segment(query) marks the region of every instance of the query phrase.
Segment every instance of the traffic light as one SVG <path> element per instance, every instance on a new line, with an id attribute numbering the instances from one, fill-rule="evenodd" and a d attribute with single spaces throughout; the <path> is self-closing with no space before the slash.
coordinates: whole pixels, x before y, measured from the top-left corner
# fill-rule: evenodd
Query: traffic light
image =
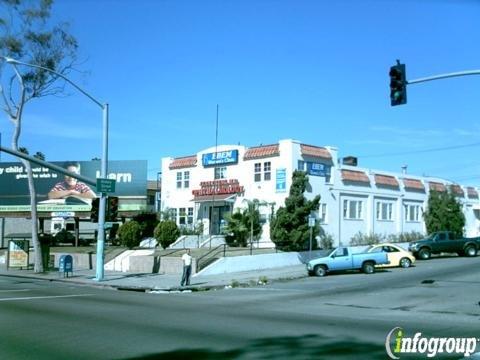
<path id="1" fill-rule="evenodd" d="M 117 220 L 118 216 L 118 197 L 109 196 L 108 199 L 107 205 L 106 220 L 112 222 Z"/>
<path id="2" fill-rule="evenodd" d="M 391 106 L 406 104 L 407 100 L 406 84 L 407 86 L 405 64 L 401 64 L 397 59 L 397 65 L 392 66 L 389 73 L 390 79 L 390 92 Z"/>
<path id="3" fill-rule="evenodd" d="M 98 222 L 99 210 L 99 198 L 94 198 L 92 201 L 90 217 L 92 222 Z"/>

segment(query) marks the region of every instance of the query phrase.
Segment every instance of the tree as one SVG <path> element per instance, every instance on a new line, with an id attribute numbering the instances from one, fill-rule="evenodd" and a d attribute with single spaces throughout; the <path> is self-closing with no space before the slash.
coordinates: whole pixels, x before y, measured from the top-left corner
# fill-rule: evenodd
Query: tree
<path id="1" fill-rule="evenodd" d="M 141 233 L 142 229 L 138 222 L 132 220 L 121 225 L 118 231 L 118 235 L 121 245 L 129 248 L 130 249 L 140 244 L 141 237 Z"/>
<path id="2" fill-rule="evenodd" d="M 248 208 L 242 211 L 237 211 L 230 215 L 228 213 L 226 216 L 227 225 L 224 231 L 226 235 L 225 240 L 229 246 L 239 247 L 243 247 L 247 246 L 248 242 L 259 239 L 262 233 L 262 227 L 260 221 L 260 214 L 258 208 L 261 204 L 257 199 L 248 202 Z M 250 239 L 251 235 L 254 238 Z"/>
<path id="3" fill-rule="evenodd" d="M 465 224 L 465 217 L 462 210 L 462 204 L 457 199 L 452 191 L 444 192 L 431 191 L 429 195 L 427 208 L 423 215 L 427 231 L 428 234 L 439 231 L 450 231 L 459 236 L 463 235 L 463 231 Z"/>
<path id="4" fill-rule="evenodd" d="M 50 17 L 53 0 L 39 0 L 35 1 L 21 0 L 0 0 L 0 5 L 4 10 L 0 19 L 0 54 L 24 62 L 39 65 L 53 70 L 63 75 L 68 74 L 76 61 L 77 41 L 68 32 L 68 24 L 62 23 L 51 26 L 47 24 Z M 64 82 L 53 73 L 38 68 L 24 67 L 20 68 L 14 64 L 8 68 L 3 60 L 0 64 L 0 101 L 7 116 L 14 126 L 14 131 L 12 137 L 12 149 L 17 150 L 22 149 L 19 145 L 25 106 L 31 99 L 62 93 Z M 20 159 L 27 173 L 30 198 L 32 225 L 32 241 L 35 252 L 34 267 L 34 272 L 43 272 L 44 269 L 38 236 L 38 222 L 35 186 L 30 162 Z"/>
<path id="5" fill-rule="evenodd" d="M 154 236 L 160 244 L 164 249 L 166 248 L 174 242 L 175 242 L 180 235 L 180 232 L 175 222 L 170 220 L 160 221 L 154 231 Z"/>
<path id="6" fill-rule="evenodd" d="M 311 213 L 319 209 L 320 195 L 315 196 L 313 200 L 306 200 L 304 194 L 308 181 L 308 177 L 305 172 L 299 171 L 293 171 L 292 184 L 290 188 L 289 195 L 285 200 L 285 207 L 280 207 L 274 215 L 270 224 L 270 233 L 271 239 L 276 245 L 280 249 L 288 251 L 296 251 L 305 250 L 309 248 L 310 231 L 308 224 L 308 218 Z M 314 240 L 319 233 L 319 224 L 312 228 Z M 313 248 L 317 248 L 316 240 L 312 243 Z"/>
<path id="7" fill-rule="evenodd" d="M 135 215 L 132 220 L 133 220 L 139 223 L 142 232 L 141 235 L 142 238 L 151 237 L 154 235 L 154 230 L 157 225 L 159 222 L 157 218 L 157 214 L 153 212 L 142 212 L 142 213 Z"/>

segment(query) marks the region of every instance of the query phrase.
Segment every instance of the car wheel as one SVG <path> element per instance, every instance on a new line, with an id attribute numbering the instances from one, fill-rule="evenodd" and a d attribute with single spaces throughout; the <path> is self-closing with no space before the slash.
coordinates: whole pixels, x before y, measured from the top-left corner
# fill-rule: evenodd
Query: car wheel
<path id="1" fill-rule="evenodd" d="M 411 265 L 411 260 L 408 258 L 405 257 L 400 260 L 399 265 L 403 268 L 409 268 Z"/>
<path id="2" fill-rule="evenodd" d="M 367 262 L 362 265 L 362 271 L 367 274 L 371 274 L 375 272 L 375 268 L 374 264 L 370 262 Z"/>
<path id="3" fill-rule="evenodd" d="M 429 259 L 431 255 L 430 250 L 426 248 L 422 248 L 421 250 L 420 248 L 419 255 L 420 259 L 424 260 L 428 260 Z"/>
<path id="4" fill-rule="evenodd" d="M 316 276 L 322 277 L 326 276 L 327 272 L 327 270 L 325 266 L 323 265 L 318 265 L 314 268 L 314 272 Z"/>
<path id="5" fill-rule="evenodd" d="M 473 246 L 468 246 L 465 250 L 465 255 L 469 257 L 472 257 L 477 255 L 477 249 Z"/>

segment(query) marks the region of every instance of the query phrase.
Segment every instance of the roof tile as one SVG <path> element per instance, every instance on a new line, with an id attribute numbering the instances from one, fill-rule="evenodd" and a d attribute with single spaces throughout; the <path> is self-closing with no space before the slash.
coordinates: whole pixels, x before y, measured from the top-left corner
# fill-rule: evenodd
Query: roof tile
<path id="1" fill-rule="evenodd" d="M 446 187 L 443 183 L 433 182 L 428 182 L 430 191 L 444 192 L 446 191 Z"/>
<path id="2" fill-rule="evenodd" d="M 399 188 L 399 184 L 397 180 L 394 176 L 383 175 L 379 174 L 375 174 L 375 181 L 376 185 L 381 185 L 395 187 Z"/>
<path id="3" fill-rule="evenodd" d="M 303 144 L 300 145 L 301 149 L 301 153 L 303 156 L 307 156 L 320 158 L 329 160 L 333 159 L 330 153 L 326 148 L 322 147 L 315 146 Z"/>
<path id="4" fill-rule="evenodd" d="M 341 172 L 343 181 L 350 181 L 357 182 L 370 183 L 370 181 L 368 177 L 364 172 L 358 171 L 348 170 L 342 169 Z"/>
<path id="5" fill-rule="evenodd" d="M 268 145 L 248 148 L 244 156 L 244 160 L 249 160 L 261 158 L 271 157 L 280 155 L 279 149 L 279 145 L 278 144 L 274 144 L 272 145 Z"/>
<path id="6" fill-rule="evenodd" d="M 170 169 L 178 169 L 182 168 L 195 167 L 197 162 L 197 157 L 198 156 L 194 155 L 192 156 L 182 157 L 173 159 L 172 163 L 169 166 Z"/>
<path id="7" fill-rule="evenodd" d="M 404 186 L 406 190 L 419 190 L 423 191 L 425 190 L 425 186 L 424 185 L 420 180 L 416 179 L 410 179 L 404 178 L 403 180 Z"/>
<path id="8" fill-rule="evenodd" d="M 471 198 L 478 199 L 479 196 L 477 190 L 475 188 L 471 187 L 467 187 L 467 192 L 468 198 Z"/>
<path id="9" fill-rule="evenodd" d="M 460 185 L 456 184 L 452 184 L 450 187 L 450 188 L 454 195 L 458 196 L 463 197 L 465 193 L 464 192 Z"/>

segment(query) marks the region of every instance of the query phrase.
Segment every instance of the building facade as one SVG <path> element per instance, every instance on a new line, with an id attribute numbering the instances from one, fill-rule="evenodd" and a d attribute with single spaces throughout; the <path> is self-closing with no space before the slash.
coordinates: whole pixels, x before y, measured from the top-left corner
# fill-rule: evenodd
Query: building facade
<path id="1" fill-rule="evenodd" d="M 427 205 L 429 190 L 453 191 L 462 204 L 466 220 L 465 236 L 478 236 L 480 232 L 480 204 L 477 188 L 460 186 L 441 179 L 366 169 L 357 167 L 355 158 L 345 158 L 340 163 L 337 148 L 308 145 L 295 140 L 287 139 L 271 145 L 252 147 L 238 145 L 224 145 L 203 150 L 191 156 L 162 159 L 162 190 L 161 207 L 163 211 L 168 210 L 179 226 L 192 228 L 201 225 L 204 235 L 220 234 L 225 223 L 226 214 L 248 206 L 249 201 L 259 199 L 259 211 L 264 222 L 261 242 L 269 242 L 269 222 L 271 214 L 282 205 L 288 195 L 294 170 L 302 170 L 308 174 L 309 180 L 305 197 L 310 199 L 319 194 L 321 198 L 319 211 L 316 216 L 324 231 L 333 236 L 335 245 L 348 245 L 355 233 L 386 235 L 425 231 L 423 212 Z"/>

